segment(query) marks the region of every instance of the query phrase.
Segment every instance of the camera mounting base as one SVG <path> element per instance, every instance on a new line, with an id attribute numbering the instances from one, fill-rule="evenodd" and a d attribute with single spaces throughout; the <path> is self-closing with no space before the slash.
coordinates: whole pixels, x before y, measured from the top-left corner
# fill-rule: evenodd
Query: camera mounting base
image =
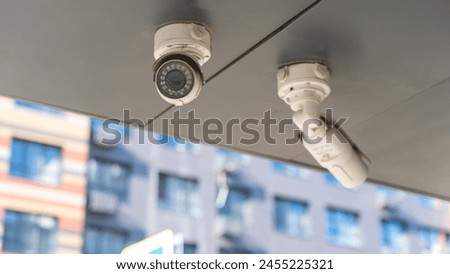
<path id="1" fill-rule="evenodd" d="M 211 56 L 211 35 L 204 25 L 192 22 L 188 22 L 184 23 L 174 23 L 165 25 L 161 27 L 155 32 L 154 41 L 154 56 L 157 60 L 162 56 L 175 53 L 182 53 L 191 57 L 201 66 L 209 60 Z"/>
<path id="2" fill-rule="evenodd" d="M 294 64 L 287 65 L 278 69 L 277 75 L 278 85 L 278 96 L 288 104 L 294 112 L 304 108 L 309 102 L 318 105 L 330 94 L 330 85 L 329 87 L 330 74 L 328 69 L 325 65 L 318 63 L 296 63 Z"/>

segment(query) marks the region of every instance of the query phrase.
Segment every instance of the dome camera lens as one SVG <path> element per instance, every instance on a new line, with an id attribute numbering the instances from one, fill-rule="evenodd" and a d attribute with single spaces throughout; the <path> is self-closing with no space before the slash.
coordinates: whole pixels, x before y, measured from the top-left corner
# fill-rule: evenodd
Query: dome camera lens
<path id="1" fill-rule="evenodd" d="M 177 70 L 171 70 L 173 71 L 169 71 L 166 76 L 166 82 L 169 87 L 175 90 L 179 90 L 183 88 L 186 83 L 186 79 L 184 74 L 181 71 Z"/>
<path id="2" fill-rule="evenodd" d="M 157 86 L 160 92 L 166 97 L 174 99 L 178 99 L 184 97 L 192 91 L 194 84 L 194 72 L 191 66 L 185 62 L 181 60 L 169 60 L 161 66 L 157 72 L 156 78 Z"/>

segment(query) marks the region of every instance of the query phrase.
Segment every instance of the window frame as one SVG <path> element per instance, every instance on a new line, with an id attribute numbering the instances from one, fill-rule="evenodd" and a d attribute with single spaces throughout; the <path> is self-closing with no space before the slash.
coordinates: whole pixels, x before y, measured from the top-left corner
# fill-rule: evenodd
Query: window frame
<path id="1" fill-rule="evenodd" d="M 408 253 L 410 252 L 411 242 L 409 236 L 410 230 L 411 230 L 407 222 L 401 219 L 397 218 L 383 218 L 380 222 L 381 239 L 380 240 L 381 250 L 384 251 L 391 253 Z M 401 228 L 401 236 L 406 238 L 408 242 L 406 244 L 406 252 L 401 251 L 401 246 L 396 245 L 395 243 L 395 239 L 388 240 L 392 242 L 390 245 L 385 245 L 385 238 L 386 240 L 385 232 L 386 227 L 384 226 L 389 224 L 387 223 L 394 223 L 394 222 L 399 224 Z M 393 235 L 389 235 L 390 238 Z M 398 237 L 397 235 L 397 239 L 398 241 Z"/>
<path id="2" fill-rule="evenodd" d="M 251 190 L 249 187 L 233 184 L 228 185 L 228 191 L 227 198 L 223 207 L 217 210 L 217 215 L 221 218 L 225 218 L 242 224 L 246 224 L 246 207 L 248 206 L 251 199 Z M 233 213 L 233 208 L 229 206 L 230 200 L 230 193 L 233 192 L 240 192 L 240 194 L 243 194 L 244 198 L 240 203 L 240 208 L 241 208 L 239 216 Z"/>
<path id="3" fill-rule="evenodd" d="M 331 244 L 347 248 L 352 248 L 359 249 L 363 244 L 363 239 L 361 222 L 361 218 L 360 214 L 356 211 L 332 206 L 328 206 L 326 209 L 325 219 L 326 217 L 326 239 L 329 244 Z M 342 223 L 342 216 L 347 216 L 351 216 L 356 221 L 351 223 L 352 226 L 356 226 L 357 230 L 350 234 L 351 238 L 347 235 L 343 237 L 343 232 L 348 232 L 350 228 L 354 228 L 356 227 L 345 227 Z M 330 221 L 331 213 L 338 215 L 332 217 L 336 219 L 337 217 L 341 219 L 336 225 L 331 225 L 332 222 Z M 330 232 L 337 229 L 336 236 L 331 236 Z M 349 220 L 344 220 L 347 222 Z"/>
<path id="4" fill-rule="evenodd" d="M 310 206 L 308 202 L 304 200 L 294 198 L 284 197 L 279 195 L 273 196 L 273 225 L 276 231 L 285 235 L 301 238 L 305 238 L 311 235 L 311 223 Z M 278 216 L 278 206 L 284 205 L 284 209 L 288 206 L 292 206 L 296 205 L 301 207 L 301 211 L 299 216 L 300 220 L 299 221 L 301 225 L 299 229 L 299 233 L 292 232 L 288 225 L 288 221 L 286 220 L 286 216 L 283 217 L 284 221 L 283 223 L 279 223 L 279 221 L 282 216 Z M 285 216 L 289 213 L 285 210 L 283 210 Z"/>
<path id="5" fill-rule="evenodd" d="M 2 238 L 3 245 L 2 246 L 2 250 L 7 252 L 20 253 L 47 254 L 55 253 L 57 242 L 57 236 L 59 229 L 59 221 L 57 217 L 49 215 L 37 214 L 26 212 L 6 209 L 3 223 L 4 227 L 4 232 Z M 52 228 L 47 230 L 42 228 L 43 224 L 39 223 L 46 219 L 42 218 L 51 218 L 52 222 L 54 222 Z M 14 214 L 16 220 L 13 224 L 7 219 L 13 217 L 8 214 Z M 43 236 L 44 232 L 49 235 L 46 235 L 47 243 L 43 245 Z M 8 248 L 10 243 L 12 248 Z M 35 242 L 31 241 L 32 238 Z"/>
<path id="6" fill-rule="evenodd" d="M 9 176 L 28 180 L 29 181 L 55 187 L 62 184 L 63 164 L 63 148 L 60 146 L 17 137 L 12 137 L 10 149 L 9 170 Z M 52 156 L 56 156 L 58 170 L 57 170 L 54 178 L 52 177 L 48 180 L 42 180 L 35 171 L 34 169 L 38 169 L 43 167 L 37 165 L 36 161 L 40 159 L 35 159 L 29 155 L 37 155 L 46 160 L 51 158 L 46 158 L 51 154 L 55 154 Z M 33 161 L 33 165 L 29 166 L 29 161 Z M 53 178 L 56 182 L 50 182 Z M 35 153 L 38 151 L 42 152 L 39 154 Z M 18 148 L 22 151 L 17 152 Z M 19 157 L 16 153 L 20 153 Z"/>
<path id="7" fill-rule="evenodd" d="M 83 236 L 84 240 L 83 249 L 82 247 L 83 254 L 118 254 L 127 246 L 129 239 L 129 233 L 125 230 L 109 227 L 105 227 L 98 225 L 89 224 L 85 226 Z M 105 246 L 101 245 L 99 249 L 99 243 L 102 244 L 108 243 L 107 248 L 111 249 L 111 236 L 118 235 L 122 238 L 121 246 L 120 250 L 114 253 L 110 253 L 110 251 L 105 251 Z M 87 248 L 93 243 L 89 241 L 88 237 L 89 232 L 93 232 L 96 245 L 93 252 Z M 102 238 L 98 235 L 101 234 Z"/>
<path id="8" fill-rule="evenodd" d="M 173 173 L 161 171 L 158 174 L 158 197 L 157 204 L 158 208 L 163 210 L 182 215 L 192 217 L 196 217 L 199 215 L 201 207 L 200 206 L 200 181 L 195 177 L 181 176 Z M 184 185 L 192 183 L 192 187 L 197 197 L 192 198 L 198 200 L 193 205 L 189 203 L 190 199 L 185 198 L 189 195 L 186 192 L 187 188 L 185 186 L 182 193 L 185 197 L 184 205 L 181 207 L 179 207 L 178 202 L 169 201 L 166 199 L 172 199 L 173 196 L 166 196 L 167 188 L 170 183 L 166 178 L 175 178 L 178 182 L 178 186 L 182 181 Z M 163 184 L 167 184 L 163 188 Z"/>
<path id="9" fill-rule="evenodd" d="M 419 237 L 419 243 L 420 253 L 431 254 L 433 253 L 433 244 L 437 244 L 438 246 L 440 245 L 439 240 L 440 234 L 445 232 L 437 228 L 426 226 L 419 226 L 417 229 L 418 239 Z M 435 236 L 436 243 L 432 241 L 428 244 L 428 239 L 424 239 L 422 232 L 423 233 L 424 232 L 427 234 L 426 237 L 431 239 Z M 440 253 L 442 253 L 446 250 L 440 250 L 439 254 Z M 426 245 L 430 244 L 430 248 Z M 435 234 L 432 236 L 430 235 Z"/>
<path id="10" fill-rule="evenodd" d="M 94 157 L 89 158 L 88 164 L 87 185 L 88 191 L 99 191 L 106 192 L 115 196 L 120 201 L 125 202 L 129 200 L 130 179 L 133 173 L 132 170 L 132 166 L 128 163 L 120 161 L 115 161 L 111 159 L 107 159 L 102 157 Z M 97 171 L 95 180 L 90 180 L 92 175 L 91 166 L 93 160 L 97 164 L 99 163 L 103 165 L 109 165 L 109 169 L 113 165 L 118 165 L 121 169 L 126 171 L 124 182 L 123 186 L 118 191 L 118 188 L 112 188 L 103 182 L 104 180 L 98 178 L 98 167 L 96 167 Z M 95 185 L 91 182 L 96 181 Z M 96 182 L 99 181 L 100 183 Z"/>

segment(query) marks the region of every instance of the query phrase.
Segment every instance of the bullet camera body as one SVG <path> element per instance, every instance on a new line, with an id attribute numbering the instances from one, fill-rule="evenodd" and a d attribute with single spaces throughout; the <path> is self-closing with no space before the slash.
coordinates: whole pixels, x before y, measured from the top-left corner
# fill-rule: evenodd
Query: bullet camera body
<path id="1" fill-rule="evenodd" d="M 154 43 L 154 56 L 156 61 L 153 67 L 154 75 L 153 79 L 158 92 L 162 98 L 169 103 L 174 105 L 181 106 L 193 101 L 200 93 L 204 81 L 201 66 L 211 58 L 211 39 L 210 34 L 207 29 L 203 25 L 196 23 L 173 23 L 161 27 L 155 32 Z"/>
<path id="2" fill-rule="evenodd" d="M 293 121 L 302 132 L 304 145 L 306 149 L 321 166 L 325 168 L 339 180 L 341 184 L 348 188 L 356 187 L 361 184 L 366 180 L 368 172 L 368 168 L 362 159 L 359 151 L 355 149 L 353 145 L 349 139 L 343 136 L 344 142 L 336 136 L 341 133 L 337 128 L 331 127 L 324 122 L 321 118 L 319 107 L 322 102 L 330 93 L 330 85 L 329 87 L 330 74 L 328 69 L 325 65 L 317 63 L 295 63 L 279 68 L 277 73 L 278 87 L 278 96 L 288 104 L 293 112 Z"/>

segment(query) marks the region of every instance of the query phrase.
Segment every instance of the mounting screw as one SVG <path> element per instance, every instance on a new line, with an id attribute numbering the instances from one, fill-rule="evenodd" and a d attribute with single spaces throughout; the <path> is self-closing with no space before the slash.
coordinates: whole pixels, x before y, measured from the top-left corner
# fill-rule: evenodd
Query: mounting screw
<path id="1" fill-rule="evenodd" d="M 316 76 L 321 79 L 326 79 L 329 74 L 329 72 L 326 66 L 321 64 L 317 64 L 314 71 Z"/>
<path id="2" fill-rule="evenodd" d="M 288 68 L 286 67 L 282 67 L 284 68 L 279 69 L 277 73 L 277 80 L 281 82 L 284 82 L 286 79 L 288 75 Z"/>
<path id="3" fill-rule="evenodd" d="M 205 36 L 207 32 L 204 26 L 201 26 L 197 24 L 192 24 L 192 26 L 191 33 L 193 38 L 198 40 L 202 40 Z"/>

